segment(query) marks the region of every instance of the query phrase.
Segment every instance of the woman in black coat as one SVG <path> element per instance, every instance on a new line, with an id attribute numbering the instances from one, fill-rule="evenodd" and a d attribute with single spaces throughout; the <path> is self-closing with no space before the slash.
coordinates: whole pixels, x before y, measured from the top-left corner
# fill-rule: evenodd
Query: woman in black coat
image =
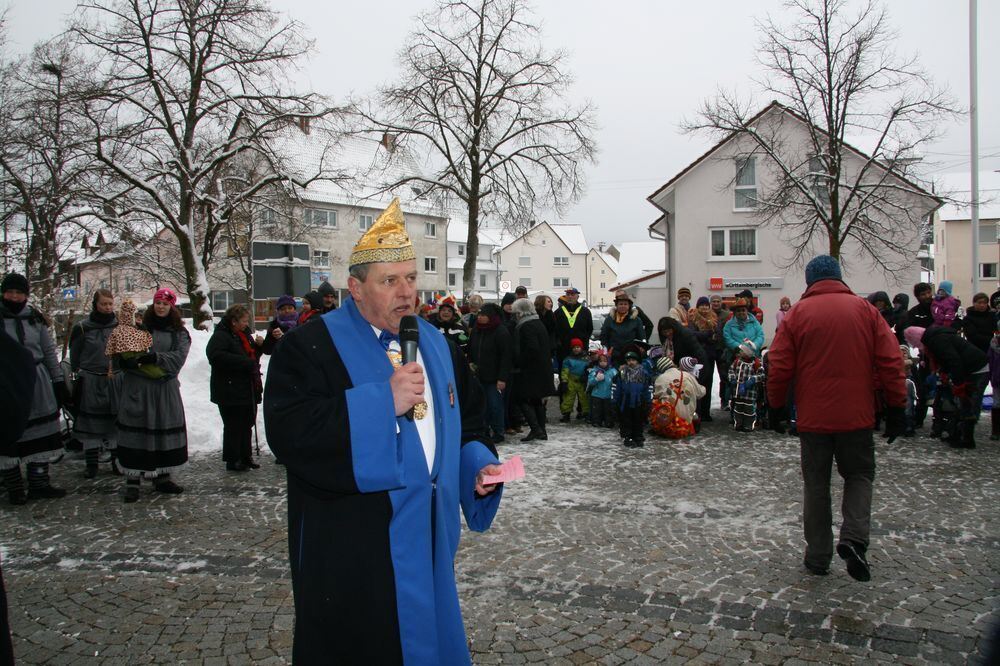
<path id="1" fill-rule="evenodd" d="M 996 315 L 989 307 L 989 297 L 984 293 L 978 293 L 973 298 L 973 306 L 966 311 L 964 317 L 954 321 L 953 326 L 962 330 L 966 339 L 976 347 L 984 352 L 987 352 L 997 326 Z"/>
<path id="2" fill-rule="evenodd" d="M 934 326 L 925 330 L 919 338 L 920 345 L 930 358 L 933 368 L 946 374 L 951 384 L 951 391 L 959 405 L 959 439 L 951 445 L 960 448 L 975 448 L 974 429 L 979 418 L 984 391 L 990 376 L 986 354 L 969 342 L 961 337 L 954 328 L 940 326 Z M 914 337 L 908 328 L 907 339 Z"/>
<path id="3" fill-rule="evenodd" d="M 544 325 L 535 312 L 532 303 L 526 299 L 520 299 L 514 302 L 512 309 L 515 320 L 514 357 L 516 379 L 514 383 L 514 392 L 513 401 L 524 417 L 530 427 L 530 433 L 520 441 L 547 440 L 547 433 L 545 427 L 545 409 L 542 399 L 553 394 L 553 376 L 549 353 L 549 337 Z"/>
<path id="4" fill-rule="evenodd" d="M 506 327 L 502 323 L 501 308 L 493 303 L 483 305 L 472 322 L 472 329 L 467 351 L 469 360 L 474 372 L 482 387 L 486 398 L 486 422 L 492 433 L 492 440 L 494 444 L 502 442 L 504 438 L 504 399 L 512 370 L 512 344 L 510 335 Z"/>
<path id="5" fill-rule="evenodd" d="M 223 422 L 223 457 L 228 471 L 244 471 L 260 467 L 252 459 L 251 436 L 263 390 L 262 385 L 259 359 L 263 340 L 259 335 L 255 336 L 250 326 L 250 314 L 246 306 L 237 303 L 228 308 L 217 326 L 206 348 L 206 354 L 211 366 L 210 391 L 211 401 L 218 405 Z"/>
<path id="6" fill-rule="evenodd" d="M 680 322 L 670 317 L 664 316 L 658 322 L 657 329 L 660 340 L 666 349 L 666 341 L 669 340 L 673 352 L 672 359 L 678 366 L 681 359 L 688 357 L 696 358 L 700 364 L 705 365 L 707 360 L 706 353 L 704 349 L 690 330 Z"/>

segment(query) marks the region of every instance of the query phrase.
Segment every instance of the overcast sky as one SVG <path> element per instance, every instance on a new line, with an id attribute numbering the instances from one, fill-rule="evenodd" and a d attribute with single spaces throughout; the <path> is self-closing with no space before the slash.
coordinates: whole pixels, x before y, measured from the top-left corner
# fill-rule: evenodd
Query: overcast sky
<path id="1" fill-rule="evenodd" d="M 589 172 L 586 196 L 559 221 L 583 224 L 589 244 L 647 239 L 646 228 L 658 215 L 645 198 L 712 145 L 707 137 L 681 134 L 678 126 L 720 87 L 758 96 L 762 106 L 770 100 L 754 90 L 751 79 L 758 71 L 753 57 L 758 39 L 753 20 L 770 12 L 779 17 L 783 7 L 778 0 L 683 0 L 623 0 L 616 4 L 586 0 L 535 0 L 535 10 L 547 48 L 569 51 L 569 68 L 576 78 L 574 96 L 591 100 L 597 106 L 599 161 Z M 320 0 L 272 0 L 275 7 L 304 23 L 317 48 L 302 75 L 314 90 L 341 100 L 351 94 L 362 95 L 393 79 L 397 73 L 396 55 L 414 25 L 412 16 L 432 4 L 421 0 L 366 0 L 362 2 L 324 2 Z M 886 2 L 901 54 L 916 54 L 938 84 L 946 85 L 963 106 L 969 106 L 968 4 L 967 0 L 890 0 Z M 1000 170 L 1000 39 L 1000 1 L 979 0 L 979 76 L 981 169 Z M 60 31 L 76 0 L 0 0 L 10 8 L 8 34 L 14 50 L 22 50 Z M 969 170 L 969 124 L 964 118 L 948 126 L 942 139 L 925 153 L 925 169 L 931 174 Z"/>

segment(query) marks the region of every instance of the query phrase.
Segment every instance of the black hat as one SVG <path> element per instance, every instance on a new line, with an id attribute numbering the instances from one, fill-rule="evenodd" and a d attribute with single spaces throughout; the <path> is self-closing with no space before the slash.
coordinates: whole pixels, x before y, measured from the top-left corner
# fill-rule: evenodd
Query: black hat
<path id="1" fill-rule="evenodd" d="M 328 281 L 325 281 L 320 284 L 318 288 L 318 292 L 321 296 L 332 295 L 336 295 L 335 289 L 330 285 Z"/>
<path id="2" fill-rule="evenodd" d="M 16 273 L 10 273 L 5 276 L 0 284 L 0 292 L 4 292 L 10 290 L 18 290 L 27 294 L 29 293 L 29 285 L 27 280 L 23 275 Z"/>
<path id="3" fill-rule="evenodd" d="M 502 305 L 512 304 L 516 300 L 515 294 L 508 292 L 503 295 L 501 302 L 501 306 Z"/>
<path id="4" fill-rule="evenodd" d="M 322 310 L 324 306 L 322 299 L 322 295 L 317 291 L 311 291 L 305 294 L 304 298 L 309 304 L 312 309 Z"/>

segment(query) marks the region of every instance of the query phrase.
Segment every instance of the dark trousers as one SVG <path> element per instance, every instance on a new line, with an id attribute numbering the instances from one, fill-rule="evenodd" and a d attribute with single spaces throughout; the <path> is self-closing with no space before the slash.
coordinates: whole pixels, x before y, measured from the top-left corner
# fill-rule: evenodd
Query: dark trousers
<path id="1" fill-rule="evenodd" d="M 717 368 L 719 377 L 719 395 L 722 406 L 727 406 L 729 402 L 728 381 L 728 375 L 730 363 L 725 360 L 724 352 L 720 352 L 720 356 L 714 361 Z"/>
<path id="2" fill-rule="evenodd" d="M 924 364 L 919 364 L 913 374 L 913 378 L 915 385 L 917 397 L 914 413 L 914 428 L 920 428 L 923 426 L 927 413 L 929 407 L 928 403 L 930 388 L 928 381 L 929 371 Z"/>
<path id="3" fill-rule="evenodd" d="M 486 425 L 490 428 L 493 439 L 503 439 L 505 433 L 505 429 L 504 425 L 505 421 L 505 394 L 507 391 L 502 392 L 498 391 L 496 382 L 480 382 L 486 398 L 486 406 L 485 417 Z"/>
<path id="4" fill-rule="evenodd" d="M 252 461 L 251 438 L 255 417 L 255 406 L 244 406 L 218 405 L 223 424 L 223 460 L 228 463 L 247 462 Z"/>
<path id="5" fill-rule="evenodd" d="M 698 400 L 697 407 L 697 413 L 703 419 L 710 416 L 710 410 L 713 397 L 712 394 L 716 361 L 714 358 L 709 358 L 705 363 L 698 376 L 698 381 L 706 390 L 705 396 Z"/>
<path id="6" fill-rule="evenodd" d="M 832 528 L 831 487 L 832 463 L 836 461 L 838 472 L 844 483 L 841 511 L 842 519 L 839 539 L 857 544 L 864 550 L 868 548 L 870 531 L 872 494 L 875 471 L 875 456 L 872 429 L 829 434 L 800 432 L 801 467 L 804 485 L 803 506 L 803 520 L 806 543 L 805 563 L 818 568 L 828 568 L 834 551 Z"/>
<path id="7" fill-rule="evenodd" d="M 610 425 L 613 421 L 612 410 L 612 404 L 610 398 L 599 398 L 591 396 L 590 402 L 591 416 L 591 423 L 595 425 L 602 426 Z"/>
<path id="8" fill-rule="evenodd" d="M 647 410 L 646 406 L 642 405 L 633 407 L 621 407 L 619 411 L 619 425 L 622 438 L 627 439 L 644 440 L 644 428 Z"/>

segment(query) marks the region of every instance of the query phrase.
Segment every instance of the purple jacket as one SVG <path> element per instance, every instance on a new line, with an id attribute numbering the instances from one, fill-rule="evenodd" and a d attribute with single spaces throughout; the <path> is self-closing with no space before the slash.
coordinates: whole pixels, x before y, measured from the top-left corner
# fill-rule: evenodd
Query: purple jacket
<path id="1" fill-rule="evenodd" d="M 936 298 L 932 300 L 931 307 L 932 316 L 934 325 L 949 326 L 956 317 L 958 309 L 960 305 L 960 300 L 951 295 L 941 299 Z"/>

